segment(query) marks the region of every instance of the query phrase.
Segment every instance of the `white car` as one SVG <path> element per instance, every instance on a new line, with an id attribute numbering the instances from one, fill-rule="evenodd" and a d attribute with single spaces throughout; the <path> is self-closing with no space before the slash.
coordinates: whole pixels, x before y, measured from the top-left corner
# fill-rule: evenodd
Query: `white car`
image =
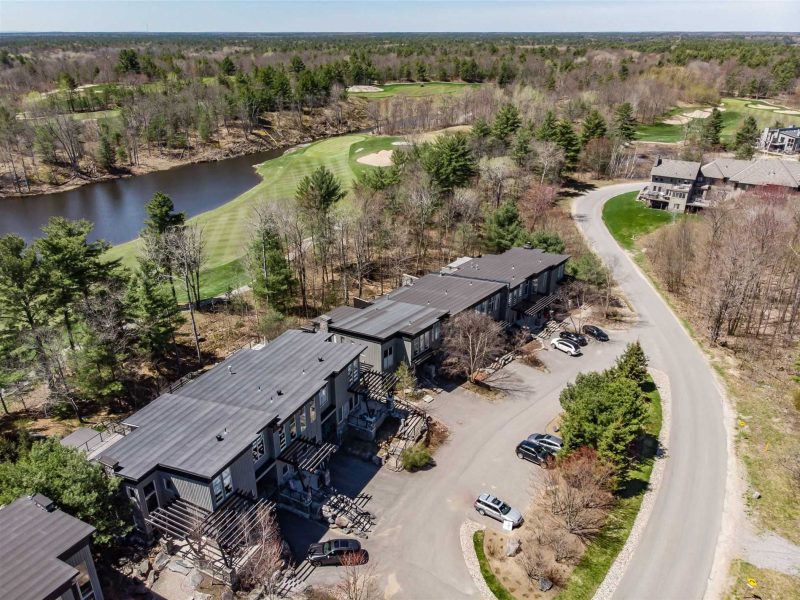
<path id="1" fill-rule="evenodd" d="M 580 346 L 575 343 L 565 339 L 557 337 L 552 339 L 550 343 L 553 348 L 559 350 L 568 354 L 571 356 L 579 356 L 581 352 Z"/>

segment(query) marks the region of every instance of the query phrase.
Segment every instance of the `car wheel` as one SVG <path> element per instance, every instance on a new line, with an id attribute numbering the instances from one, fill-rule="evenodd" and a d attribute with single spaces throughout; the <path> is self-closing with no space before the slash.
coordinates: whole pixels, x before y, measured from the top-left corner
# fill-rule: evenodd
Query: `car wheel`
<path id="1" fill-rule="evenodd" d="M 483 516 L 485 516 L 485 514 L 486 514 L 484 510 L 480 509 L 478 509 L 478 513 Z"/>
<path id="2" fill-rule="evenodd" d="M 318 567 L 320 564 L 320 562 L 318 561 L 313 560 L 309 560 L 309 564 L 314 567 Z"/>

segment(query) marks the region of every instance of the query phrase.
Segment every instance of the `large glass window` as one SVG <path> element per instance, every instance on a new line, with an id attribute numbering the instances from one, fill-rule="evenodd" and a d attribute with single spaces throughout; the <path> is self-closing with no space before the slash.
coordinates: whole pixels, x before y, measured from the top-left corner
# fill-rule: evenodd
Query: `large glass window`
<path id="1" fill-rule="evenodd" d="M 327 405 L 328 401 L 327 387 L 324 387 L 317 393 L 319 404 L 320 409 L 324 408 Z"/>
<path id="2" fill-rule="evenodd" d="M 157 494 L 154 481 L 150 481 L 144 488 L 145 497 L 147 509 L 148 513 L 153 511 L 158 508 L 158 501 Z"/>
<path id="3" fill-rule="evenodd" d="M 223 502 L 233 491 L 232 480 L 230 468 L 227 468 L 212 480 L 212 490 L 217 506 Z"/>
<path id="4" fill-rule="evenodd" d="M 264 442 L 263 435 L 259 434 L 257 438 L 252 442 L 252 452 L 253 462 L 257 462 L 264 456 L 265 452 L 265 446 Z"/>
<path id="5" fill-rule="evenodd" d="M 358 380 L 360 368 L 359 361 L 357 358 L 356 360 L 350 363 L 347 368 L 348 378 L 349 383 L 352 384 Z"/>
<path id="6" fill-rule="evenodd" d="M 383 370 L 389 370 L 393 365 L 393 347 L 389 347 L 383 350 L 383 361 L 382 366 Z"/>
<path id="7" fill-rule="evenodd" d="M 290 439 L 294 441 L 297 437 L 297 422 L 295 416 L 292 416 L 289 426 L 290 432 Z"/>
<path id="8" fill-rule="evenodd" d="M 285 449 L 287 446 L 285 431 L 284 427 L 282 426 L 281 426 L 278 432 L 279 446 L 281 450 Z"/>
<path id="9" fill-rule="evenodd" d="M 80 600 L 95 600 L 95 595 L 91 580 L 86 563 L 82 561 L 77 567 L 78 572 L 78 576 L 76 580 L 80 594 Z"/>
<path id="10" fill-rule="evenodd" d="M 433 336 L 435 340 L 436 340 L 440 339 L 441 335 L 441 324 L 440 322 L 436 322 L 433 327 Z"/>

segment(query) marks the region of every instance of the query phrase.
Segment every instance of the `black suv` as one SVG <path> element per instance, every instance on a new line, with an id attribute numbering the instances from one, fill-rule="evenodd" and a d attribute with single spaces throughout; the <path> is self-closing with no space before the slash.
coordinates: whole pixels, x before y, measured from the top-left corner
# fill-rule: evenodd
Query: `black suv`
<path id="1" fill-rule="evenodd" d="M 560 332 L 559 335 L 560 338 L 568 340 L 580 345 L 581 346 L 585 346 L 589 343 L 585 336 L 574 332 L 565 330 Z"/>
<path id="2" fill-rule="evenodd" d="M 590 336 L 599 341 L 604 342 L 609 340 L 609 336 L 601 329 L 593 325 L 585 325 L 582 329 L 583 333 Z"/>
<path id="3" fill-rule="evenodd" d="M 334 539 L 319 543 L 311 544 L 308 550 L 307 558 L 311 565 L 315 566 L 328 565 L 341 565 L 344 557 L 352 557 L 354 562 L 350 564 L 363 564 L 367 562 L 368 558 L 368 553 L 362 549 L 359 540 L 344 538 L 342 539 Z"/>
<path id="4" fill-rule="evenodd" d="M 546 467 L 549 461 L 552 460 L 552 452 L 537 443 L 530 440 L 524 440 L 516 446 L 516 454 L 518 458 L 530 461 L 538 465 Z"/>

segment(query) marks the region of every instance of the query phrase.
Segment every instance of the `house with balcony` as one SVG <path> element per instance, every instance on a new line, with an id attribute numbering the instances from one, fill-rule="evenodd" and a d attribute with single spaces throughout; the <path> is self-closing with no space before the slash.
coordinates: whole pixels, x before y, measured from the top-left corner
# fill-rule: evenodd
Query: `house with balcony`
<path id="1" fill-rule="evenodd" d="M 204 550 L 207 560 L 232 572 L 247 543 L 245 524 L 270 497 L 311 515 L 320 505 L 329 482 L 328 462 L 343 434 L 349 412 L 356 408 L 357 397 L 351 390 L 360 378 L 359 358 L 366 348 L 360 344 L 333 344 L 327 334 L 291 330 L 263 346 L 241 350 L 196 378 L 155 400 L 123 421 L 129 431 L 95 458 L 122 481 L 122 490 L 130 499 L 138 527 L 149 534 L 157 530 L 179 539 L 215 539 Z"/>
<path id="2" fill-rule="evenodd" d="M 40 494 L 20 498 L 6 506 L 0 507 L 0 531 L 2 535 L 0 546 L 0 589 L 4 592 L 3 597 L 18 600 L 104 600 L 91 552 L 91 537 L 95 531 L 94 527 L 59 510 L 50 499 Z"/>
<path id="3" fill-rule="evenodd" d="M 650 183 L 641 190 L 638 199 L 652 208 L 661 209 L 673 212 L 685 212 L 694 210 L 698 207 L 704 206 L 704 190 L 700 162 L 665 159 L 658 157 L 651 171 Z"/>
<path id="4" fill-rule="evenodd" d="M 757 145 L 758 149 L 767 152 L 787 154 L 794 154 L 800 152 L 800 127 L 794 125 L 787 127 L 764 128 L 758 141 Z"/>

